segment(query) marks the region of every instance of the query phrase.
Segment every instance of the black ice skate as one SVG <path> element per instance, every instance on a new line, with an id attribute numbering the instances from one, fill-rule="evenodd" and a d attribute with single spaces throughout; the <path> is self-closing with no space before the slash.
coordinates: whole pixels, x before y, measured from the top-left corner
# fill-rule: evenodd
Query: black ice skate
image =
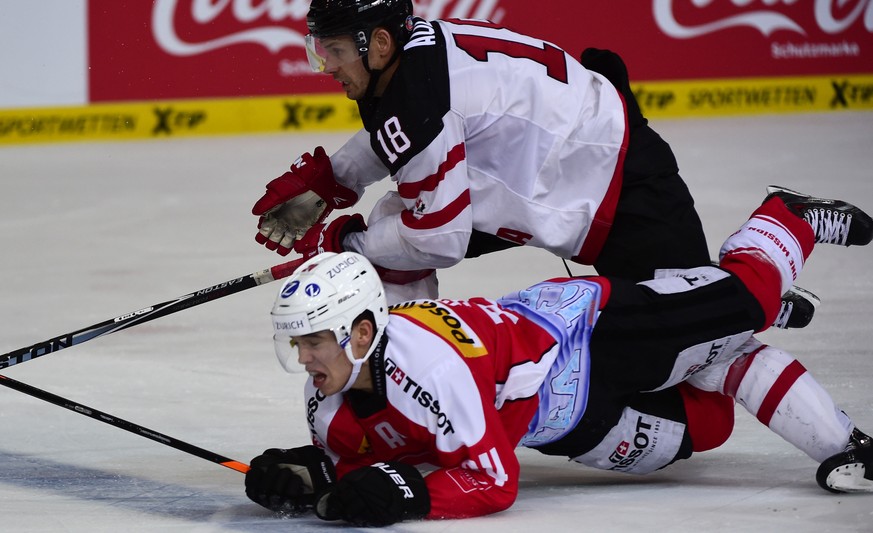
<path id="1" fill-rule="evenodd" d="M 820 303 L 820 299 L 816 295 L 809 291 L 800 287 L 792 286 L 787 293 L 782 296 L 781 307 L 773 326 L 782 329 L 793 329 L 806 327 L 811 321 L 816 309 Z"/>
<path id="2" fill-rule="evenodd" d="M 765 201 L 775 196 L 783 200 L 788 208 L 806 220 L 815 231 L 815 243 L 827 243 L 847 246 L 854 245 L 865 245 L 873 241 L 873 219 L 866 213 L 852 204 L 839 200 L 817 198 L 779 186 L 767 186 L 768 195 Z"/>
<path id="3" fill-rule="evenodd" d="M 816 474 L 816 480 L 821 487 L 828 491 L 837 493 L 854 492 L 873 492 L 873 442 L 870 437 L 855 428 L 850 437 L 850 441 L 845 451 L 837 454 L 825 460 L 819 467 Z"/>

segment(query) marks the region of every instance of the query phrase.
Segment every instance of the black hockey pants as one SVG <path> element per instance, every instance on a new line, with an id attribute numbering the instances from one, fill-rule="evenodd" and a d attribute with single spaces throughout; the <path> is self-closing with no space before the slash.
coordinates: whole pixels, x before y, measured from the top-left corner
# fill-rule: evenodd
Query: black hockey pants
<path id="1" fill-rule="evenodd" d="M 760 329 L 764 323 L 764 314 L 760 304 L 739 279 L 732 275 L 723 279 L 682 292 L 667 294 L 658 293 L 648 287 L 625 280 L 610 278 L 611 294 L 594 327 L 590 343 L 591 364 L 588 400 L 586 410 L 579 424 L 561 440 L 536 448 L 541 452 L 552 455 L 578 456 L 594 448 L 617 423 L 625 407 L 684 423 L 686 419 L 682 400 L 675 386 L 656 392 L 646 392 L 661 386 L 670 376 L 677 357 L 684 349 L 726 337 Z"/>
<path id="2" fill-rule="evenodd" d="M 625 101 L 630 132 L 628 148 L 624 164 L 623 182 L 612 228 L 594 266 L 599 274 L 640 281 L 652 278 L 655 270 L 662 268 L 689 268 L 708 264 L 710 260 L 702 225 L 695 209 L 691 194 L 679 174 L 678 165 L 670 146 L 648 125 L 631 90 L 626 66 L 618 55 L 608 50 L 586 49 L 581 56 L 582 65 L 605 76 L 621 93 Z"/>

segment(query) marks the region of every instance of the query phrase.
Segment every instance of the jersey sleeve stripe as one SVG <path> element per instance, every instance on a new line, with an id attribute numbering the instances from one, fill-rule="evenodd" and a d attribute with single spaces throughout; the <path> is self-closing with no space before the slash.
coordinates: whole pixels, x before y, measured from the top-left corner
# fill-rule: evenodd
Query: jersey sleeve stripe
<path id="1" fill-rule="evenodd" d="M 401 218 L 403 225 L 411 229 L 418 230 L 434 229 L 446 225 L 460 214 L 465 209 L 471 205 L 469 189 L 465 189 L 458 197 L 442 209 L 438 211 L 424 215 L 420 218 L 416 218 L 412 211 L 406 210 L 401 213 Z"/>
<path id="2" fill-rule="evenodd" d="M 423 192 L 433 191 L 445 177 L 446 174 L 454 168 L 466 157 L 464 144 L 460 143 L 449 150 L 445 161 L 439 165 L 437 172 L 421 180 L 411 183 L 400 183 L 398 186 L 398 191 L 401 197 L 405 199 L 416 199 Z"/>

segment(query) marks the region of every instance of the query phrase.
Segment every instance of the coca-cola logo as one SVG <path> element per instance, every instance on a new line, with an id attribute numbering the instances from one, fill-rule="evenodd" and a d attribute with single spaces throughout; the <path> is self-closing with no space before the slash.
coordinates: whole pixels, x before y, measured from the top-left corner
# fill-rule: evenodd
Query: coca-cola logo
<path id="1" fill-rule="evenodd" d="M 178 56 L 191 56 L 237 44 L 250 43 L 260 45 L 275 54 L 287 47 L 304 48 L 304 35 L 290 26 L 306 27 L 302 25 L 309 8 L 310 0 L 155 0 L 152 15 L 152 32 L 159 47 L 168 54 Z M 505 11 L 499 7 L 500 0 L 422 0 L 415 3 L 415 14 L 430 20 L 440 18 L 474 18 L 487 19 L 498 22 L 503 18 Z M 176 23 L 183 19 L 189 25 L 204 27 L 212 24 L 220 17 L 229 17 L 238 22 L 237 26 L 255 26 L 197 40 L 184 38 Z M 285 65 L 291 70 L 295 67 Z"/>
<path id="2" fill-rule="evenodd" d="M 689 9 L 701 12 L 708 8 L 719 7 L 723 8 L 727 2 L 720 0 L 716 6 L 716 0 L 653 0 L 654 17 L 658 26 L 666 35 L 678 39 L 690 39 L 730 28 L 743 27 L 752 27 L 767 38 L 776 31 L 783 30 L 806 36 L 809 30 L 786 14 L 775 9 L 780 3 L 787 7 L 796 4 L 798 0 L 761 0 L 763 10 L 755 6 L 755 0 L 730 0 L 734 13 L 705 22 L 693 24 L 679 22 L 676 13 L 680 9 L 687 13 Z M 831 35 L 843 32 L 861 19 L 867 32 L 873 32 L 873 0 L 814 0 L 814 5 L 801 1 L 801 5 L 810 5 L 814 10 L 814 19 L 820 31 Z"/>
<path id="3" fill-rule="evenodd" d="M 152 31 L 158 45 L 167 53 L 178 56 L 191 56 L 232 45 L 244 43 L 255 43 L 263 46 L 274 54 L 288 46 L 304 47 L 304 35 L 293 29 L 277 23 L 282 21 L 304 19 L 308 8 L 308 0 L 271 0 L 256 2 L 252 0 L 156 0 L 152 14 Z M 264 25 L 196 42 L 188 42 L 181 37 L 175 23 L 178 12 L 186 5 L 190 8 L 190 12 L 186 14 L 195 25 L 207 26 L 226 11 L 230 11 L 233 17 L 240 23 L 248 23 L 265 19 Z"/>

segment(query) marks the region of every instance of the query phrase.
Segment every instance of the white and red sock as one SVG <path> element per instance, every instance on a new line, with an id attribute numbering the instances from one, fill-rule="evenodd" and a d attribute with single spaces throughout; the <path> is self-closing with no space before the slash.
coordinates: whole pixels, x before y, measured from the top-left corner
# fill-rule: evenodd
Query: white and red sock
<path id="1" fill-rule="evenodd" d="M 760 206 L 740 229 L 726 240 L 720 251 L 720 266 L 730 271 L 742 280 L 748 289 L 758 300 L 766 316 L 765 324 L 772 325 L 781 306 L 781 297 L 793 284 L 814 246 L 814 232 L 807 222 L 789 210 L 780 198 L 772 198 Z"/>
<path id="2" fill-rule="evenodd" d="M 836 406 L 832 398 L 800 363 L 790 353 L 759 343 L 757 347 L 739 358 L 729 367 L 724 380 L 723 393 L 732 397 L 773 431 L 818 462 L 843 451 L 848 442 L 854 425 L 847 415 Z"/>

